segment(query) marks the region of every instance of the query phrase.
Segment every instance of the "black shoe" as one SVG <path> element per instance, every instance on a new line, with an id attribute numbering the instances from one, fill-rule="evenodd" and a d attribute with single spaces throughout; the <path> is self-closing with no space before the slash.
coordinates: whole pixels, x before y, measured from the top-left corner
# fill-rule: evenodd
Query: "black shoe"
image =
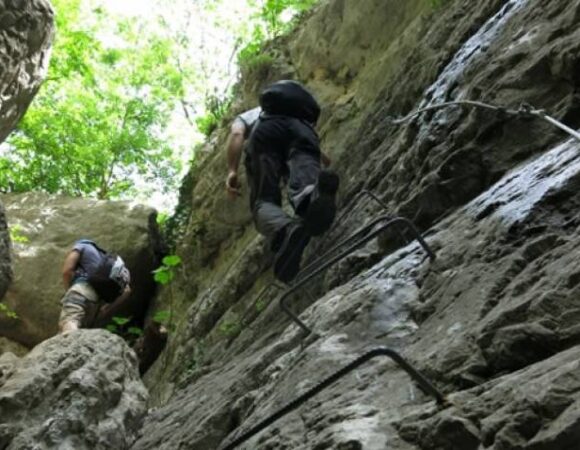
<path id="1" fill-rule="evenodd" d="M 288 225 L 287 227 L 284 239 L 275 257 L 274 264 L 274 273 L 277 278 L 284 283 L 288 283 L 294 279 L 300 270 L 300 264 L 301 258 L 306 246 L 310 240 L 310 236 L 303 224 L 298 222 Z"/>
<path id="2" fill-rule="evenodd" d="M 322 169 L 319 175 L 317 186 L 314 195 L 317 195 L 309 204 L 304 217 L 305 226 L 308 232 L 312 236 L 318 236 L 330 229 L 336 214 L 336 195 L 339 185 L 339 176 L 333 171 Z"/>

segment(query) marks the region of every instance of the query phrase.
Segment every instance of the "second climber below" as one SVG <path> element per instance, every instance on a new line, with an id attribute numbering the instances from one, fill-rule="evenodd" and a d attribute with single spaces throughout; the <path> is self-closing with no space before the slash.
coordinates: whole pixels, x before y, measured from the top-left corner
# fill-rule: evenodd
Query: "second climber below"
<path id="1" fill-rule="evenodd" d="M 257 230 L 268 238 L 272 250 L 275 254 L 274 265 L 274 274 L 281 282 L 288 283 L 294 279 L 299 271 L 302 255 L 312 236 L 318 236 L 330 229 L 336 214 L 336 196 L 339 184 L 338 175 L 333 171 L 321 168 L 321 157 L 328 164 L 329 160 L 321 151 L 315 126 L 320 114 L 320 107 L 312 94 L 296 81 L 282 80 L 271 85 L 260 93 L 261 112 L 258 119 L 250 125 L 252 130 L 237 129 L 242 133 L 249 133 L 244 159 L 250 192 L 250 205 Z M 228 157 L 228 174 L 225 187 L 234 198 L 239 193 L 238 168 L 242 150 L 239 137 L 233 136 L 237 127 L 233 125 L 227 147 Z M 286 181 L 288 200 L 295 213 L 292 217 L 282 209 L 281 181 Z M 244 123 L 242 114 L 233 123 Z"/>

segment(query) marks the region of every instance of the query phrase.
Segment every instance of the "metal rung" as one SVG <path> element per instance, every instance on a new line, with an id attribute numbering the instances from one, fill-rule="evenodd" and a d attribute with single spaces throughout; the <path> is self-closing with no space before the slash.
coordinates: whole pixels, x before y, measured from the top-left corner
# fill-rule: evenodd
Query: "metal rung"
<path id="1" fill-rule="evenodd" d="M 348 238 L 342 241 L 304 269 L 305 275 L 290 286 L 282 295 L 279 302 L 281 309 L 299 326 L 309 335 L 313 331 L 299 319 L 297 315 L 292 312 L 286 303 L 290 295 L 313 278 L 332 265 L 359 248 L 385 230 L 399 224 L 404 225 L 412 232 L 419 243 L 426 252 L 431 260 L 435 260 L 436 256 L 413 224 L 407 219 L 399 217 L 395 218 L 385 215 L 376 219 L 356 232 Z M 328 259 L 323 264 L 318 264 L 318 262 L 328 257 L 327 256 L 346 244 L 350 244 L 346 249 L 333 257 Z M 382 222 L 387 222 L 374 230 L 372 229 Z M 365 236 L 359 239 L 361 235 Z"/>
<path id="2" fill-rule="evenodd" d="M 421 389 L 427 394 L 433 396 L 439 405 L 445 405 L 447 401 L 444 395 L 422 374 L 408 362 L 398 352 L 386 347 L 377 347 L 367 352 L 346 366 L 325 379 L 320 383 L 312 388 L 253 427 L 219 449 L 221 450 L 230 450 L 235 448 L 270 425 L 291 412 L 326 388 L 332 385 L 338 380 L 368 361 L 380 356 L 385 356 L 390 358 L 416 381 Z"/>
<path id="3" fill-rule="evenodd" d="M 302 268 L 291 285 L 295 284 L 303 277 L 307 275 L 309 270 L 317 264 L 330 253 L 336 250 L 344 243 L 353 238 L 351 236 L 337 245 L 333 246 L 331 250 L 325 253 L 323 257 L 319 257 L 313 262 L 309 263 L 306 267 Z M 363 189 L 357 193 L 350 203 L 355 203 L 355 206 L 358 205 L 361 198 L 365 196 L 376 202 L 386 213 L 387 209 L 387 206 L 376 194 L 369 190 Z M 258 294 L 254 303 L 254 305 L 258 304 L 264 295 L 265 295 L 269 292 L 270 288 L 281 290 L 286 286 L 277 281 L 275 281 L 263 287 Z M 335 223 L 341 223 L 346 216 L 354 211 L 354 209 L 344 211 L 335 221 Z M 328 238 L 328 235 L 320 241 L 315 252 L 316 255 Z M 397 230 L 403 241 L 408 242 L 408 241 L 398 228 Z M 313 295 L 307 290 L 306 291 L 307 295 L 312 299 Z M 242 318 L 242 324 L 244 320 L 248 313 L 246 312 Z M 361 231 L 360 229 L 357 233 Z"/>

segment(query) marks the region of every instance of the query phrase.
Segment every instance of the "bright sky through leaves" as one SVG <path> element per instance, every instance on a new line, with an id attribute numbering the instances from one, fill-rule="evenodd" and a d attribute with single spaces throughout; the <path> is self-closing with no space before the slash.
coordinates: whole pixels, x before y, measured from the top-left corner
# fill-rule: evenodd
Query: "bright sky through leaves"
<path id="1" fill-rule="evenodd" d="M 52 0 L 56 13 L 57 31 L 47 78 L 18 127 L 0 148 L 0 191 L 8 193 L 38 190 L 50 193 L 106 199 L 130 199 L 170 212 L 175 204 L 180 181 L 195 157 L 194 149 L 219 126 L 233 99 L 231 89 L 237 80 L 239 63 L 246 70 L 264 62 L 262 46 L 265 41 L 289 31 L 292 26 L 291 18 L 311 7 L 317 0 Z"/>

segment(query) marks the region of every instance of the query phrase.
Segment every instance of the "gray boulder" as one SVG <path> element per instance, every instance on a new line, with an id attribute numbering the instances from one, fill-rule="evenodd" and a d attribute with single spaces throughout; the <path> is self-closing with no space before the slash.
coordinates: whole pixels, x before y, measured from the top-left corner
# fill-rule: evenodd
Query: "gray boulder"
<path id="1" fill-rule="evenodd" d="M 0 2 L 0 143 L 4 140 L 24 114 L 34 96 L 38 90 L 47 70 L 51 44 L 54 30 L 52 9 L 48 0 L 5 0 Z"/>
<path id="2" fill-rule="evenodd" d="M 29 194 L 6 195 L 1 198 L 5 205 L 10 225 L 18 227 L 18 232 L 26 242 L 14 242 L 14 279 L 3 301 L 18 315 L 18 320 L 0 316 L 1 335 L 27 346 L 31 347 L 56 334 L 60 309 L 60 301 L 64 292 L 61 271 L 63 260 L 75 241 L 82 238 L 91 238 L 104 248 L 121 255 L 130 269 L 132 278 L 132 295 L 122 307 L 109 312 L 109 316 L 98 319 L 101 325 L 107 322 L 112 315 L 138 318 L 145 313 L 146 307 L 156 288 L 151 273 L 157 266 L 156 247 L 158 243 L 156 235 L 155 210 L 127 202 L 115 202 L 53 196 L 40 193 Z"/>
<path id="3" fill-rule="evenodd" d="M 23 356 L 28 353 L 29 350 L 25 347 L 15 342 L 3 337 L 0 337 L 0 356 L 8 352 L 12 353 L 17 356 Z"/>
<path id="4" fill-rule="evenodd" d="M 104 330 L 80 330 L 66 335 L 60 335 L 42 343 L 21 360 L 8 352 L 0 358 L 0 448 L 14 450 L 46 448 L 83 450 L 110 449 L 121 450 L 130 447 L 146 409 L 147 393 L 138 375 L 136 357 L 122 339 Z"/>

